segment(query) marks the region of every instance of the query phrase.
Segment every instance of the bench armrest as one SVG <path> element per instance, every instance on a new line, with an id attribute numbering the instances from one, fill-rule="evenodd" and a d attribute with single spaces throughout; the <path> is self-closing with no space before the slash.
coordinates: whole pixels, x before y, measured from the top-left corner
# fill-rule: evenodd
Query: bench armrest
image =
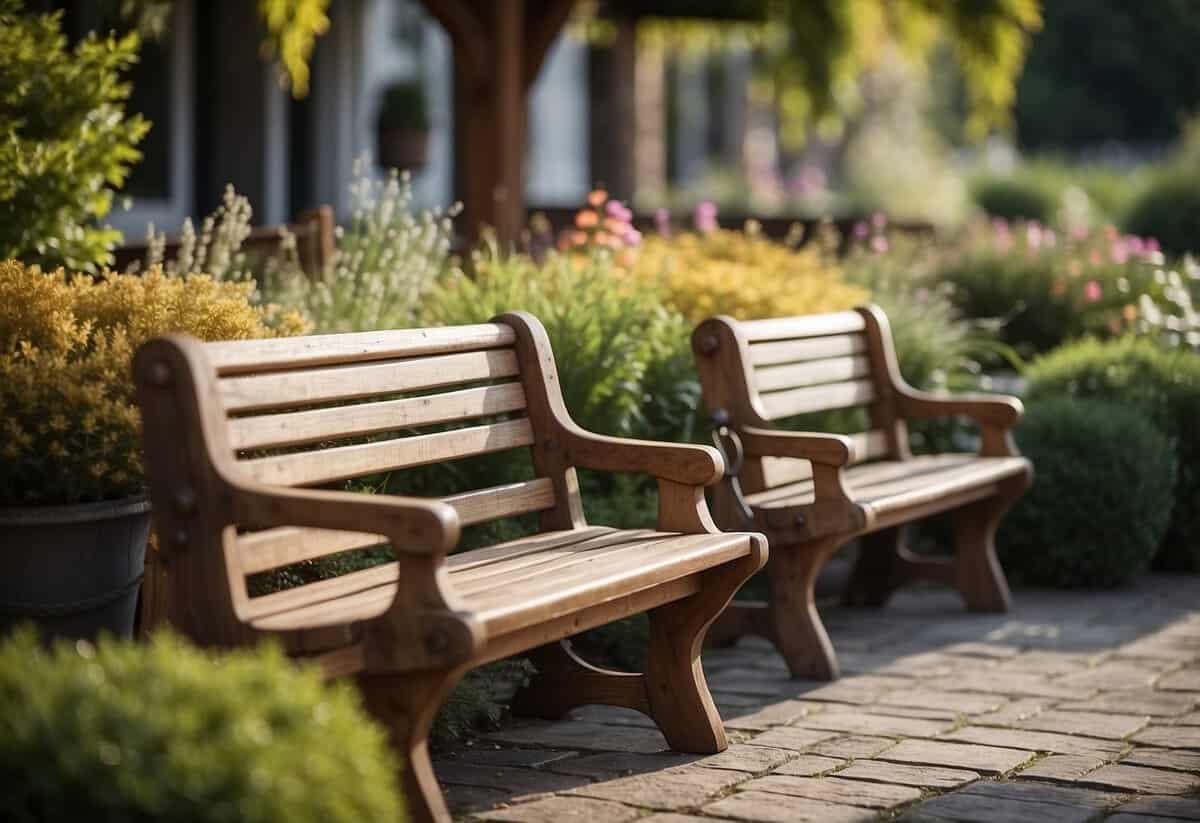
<path id="1" fill-rule="evenodd" d="M 828 466 L 839 467 L 852 464 L 856 458 L 854 442 L 847 436 L 823 433 L 781 431 L 746 426 L 739 430 L 746 456 L 755 457 L 781 457 L 801 459 Z"/>
<path id="2" fill-rule="evenodd" d="M 593 434 L 574 425 L 562 426 L 563 447 L 569 462 L 582 468 L 611 472 L 626 472 L 648 474 L 660 479 L 691 486 L 709 486 L 720 480 L 724 472 L 724 463 L 719 451 L 708 446 L 647 441 Z"/>
<path id="3" fill-rule="evenodd" d="M 1023 406 L 1019 398 L 1003 395 L 968 394 L 941 396 L 908 388 L 898 391 L 898 410 L 901 416 L 917 418 L 956 416 L 961 415 L 971 418 L 980 424 L 1010 428 L 1022 418 Z"/>
<path id="4" fill-rule="evenodd" d="M 457 544 L 460 530 L 458 513 L 452 506 L 440 501 L 390 495 L 378 495 L 355 492 L 324 491 L 239 483 L 233 486 L 235 516 L 239 522 L 256 527 L 293 526 L 378 534 L 389 538 L 398 553 L 425 554 L 441 558 Z"/>

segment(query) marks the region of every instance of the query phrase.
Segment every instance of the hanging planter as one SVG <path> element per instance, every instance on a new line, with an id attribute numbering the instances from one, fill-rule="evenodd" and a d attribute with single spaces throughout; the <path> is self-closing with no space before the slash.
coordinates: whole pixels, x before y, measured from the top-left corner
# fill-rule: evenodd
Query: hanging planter
<path id="1" fill-rule="evenodd" d="M 419 79 L 394 83 L 385 89 L 377 117 L 377 163 L 383 169 L 419 170 L 425 166 L 428 160 L 430 129 L 428 114 L 422 83 Z"/>
<path id="2" fill-rule="evenodd" d="M 143 495 L 116 501 L 25 507 L 0 507 L 0 620 L 0 634 L 20 623 L 31 620 L 47 638 L 93 638 L 103 630 L 122 637 L 132 636 L 139 587 L 142 577 L 150 524 L 150 504 Z"/>

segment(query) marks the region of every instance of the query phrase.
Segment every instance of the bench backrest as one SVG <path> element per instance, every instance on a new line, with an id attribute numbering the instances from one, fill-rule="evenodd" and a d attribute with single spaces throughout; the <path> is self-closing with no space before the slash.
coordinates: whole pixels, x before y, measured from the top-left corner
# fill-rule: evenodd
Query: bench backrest
<path id="1" fill-rule="evenodd" d="M 732 424 L 770 427 L 784 419 L 815 412 L 861 407 L 867 408 L 870 428 L 853 436 L 858 462 L 882 458 L 902 459 L 909 456 L 904 422 L 894 412 L 891 375 L 898 373 L 890 331 L 883 312 L 869 305 L 855 310 L 817 315 L 741 321 L 725 316 L 712 318 L 699 325 L 692 336 L 693 348 L 708 411 L 725 410 Z M 741 485 L 749 493 L 807 479 L 812 474 L 807 461 L 775 458 L 747 459 Z"/>
<path id="2" fill-rule="evenodd" d="M 385 541 L 376 535 L 280 527 L 246 533 L 220 504 L 221 477 L 239 477 L 268 485 L 314 486 L 515 449 L 531 449 L 534 478 L 497 487 L 470 489 L 443 499 L 458 510 L 462 526 L 541 511 L 543 528 L 567 528 L 583 523 L 573 471 L 551 451 L 554 438 L 545 436 L 558 389 L 552 354 L 540 323 L 528 315 L 513 314 L 498 322 L 480 325 L 213 343 L 176 338 L 154 340 L 140 350 L 136 365 L 144 423 L 147 464 L 159 527 L 178 554 L 223 554 L 234 611 L 244 612 L 247 600 L 245 576 Z M 173 390 L 154 392 L 154 382 L 166 378 Z M 180 499 L 206 511 L 185 511 Z"/>

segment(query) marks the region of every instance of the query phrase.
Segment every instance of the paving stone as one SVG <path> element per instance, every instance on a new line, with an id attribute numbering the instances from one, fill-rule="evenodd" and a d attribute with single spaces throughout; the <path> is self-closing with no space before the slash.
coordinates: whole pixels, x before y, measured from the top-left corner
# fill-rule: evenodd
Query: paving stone
<path id="1" fill-rule="evenodd" d="M 791 679 L 786 673 L 775 673 L 747 667 L 721 670 L 706 678 L 710 688 L 715 693 L 729 692 L 738 694 L 777 698 L 795 698 L 804 688 L 804 684 Z"/>
<path id="2" fill-rule="evenodd" d="M 957 711 L 894 706 L 877 704 L 878 705 L 865 705 L 857 708 L 857 710 L 871 714 L 885 715 L 893 717 L 909 718 L 948 721 L 955 724 L 962 715 Z"/>
<path id="3" fill-rule="evenodd" d="M 638 727 L 609 725 L 574 721 L 566 721 L 554 723 L 532 723 L 507 727 L 486 736 L 492 741 L 523 746 L 539 746 L 549 748 L 574 748 L 594 751 L 598 750 L 627 751 L 646 753 L 658 752 L 668 748 L 665 739 L 658 730 Z"/>
<path id="4" fill-rule="evenodd" d="M 496 789 L 517 797 L 552 793 L 576 787 L 586 782 L 584 778 L 531 769 L 511 767 L 494 767 L 462 762 L 441 761 L 434 767 L 439 783 Z"/>
<path id="5" fill-rule="evenodd" d="M 831 757 L 844 758 L 868 758 L 873 757 L 895 745 L 896 741 L 892 738 L 854 735 L 837 738 L 811 746 L 810 752 L 817 754 Z"/>
<path id="6" fill-rule="evenodd" d="M 1090 773 L 1081 779 L 1080 783 L 1106 788 L 1142 793 L 1173 795 L 1185 794 L 1200 788 L 1200 777 L 1167 770 L 1120 764 L 1105 766 Z"/>
<path id="7" fill-rule="evenodd" d="M 857 704 L 873 703 L 889 691 L 911 687 L 911 681 L 905 678 L 897 677 L 864 675 L 855 677 L 843 678 L 833 683 L 810 683 L 803 693 L 804 700 Z"/>
<path id="8" fill-rule="evenodd" d="M 479 819 L 504 823 L 557 823 L 574 820 L 589 823 L 624 823 L 638 818 L 643 812 L 635 808 L 618 803 L 581 797 L 567 796 L 556 796 L 494 810 L 478 815 Z"/>
<path id="9" fill-rule="evenodd" d="M 612 752 L 585 756 L 550 762 L 543 767 L 548 770 L 563 774 L 583 776 L 598 779 L 652 772 L 679 766 L 698 761 L 702 756 L 670 752 L 654 754 L 640 754 L 625 752 Z"/>
<path id="10" fill-rule="evenodd" d="M 816 776 L 832 772 L 845 765 L 848 761 L 841 759 L 816 755 L 800 755 L 800 756 L 783 764 L 774 770 L 774 774 L 780 774 L 807 777 Z"/>
<path id="11" fill-rule="evenodd" d="M 1058 782 L 1070 783 L 1104 765 L 1106 761 L 1102 758 L 1091 756 L 1062 754 L 1064 755 L 1051 755 L 1020 771 L 1016 776 L 1020 778 L 1032 778 Z"/>
<path id="12" fill-rule="evenodd" d="M 753 711 L 736 713 L 722 714 L 726 727 L 731 728 L 754 730 L 763 730 L 774 726 L 785 725 L 824 708 L 823 704 L 794 700 L 785 700 L 760 707 Z"/>
<path id="13" fill-rule="evenodd" d="M 1020 698 L 1005 705 L 996 711 L 973 716 L 971 719 L 973 723 L 985 725 L 1012 725 L 1018 722 L 1035 716 L 1053 704 L 1042 698 Z"/>
<path id="14" fill-rule="evenodd" d="M 691 815 L 670 813 L 657 813 L 641 819 L 641 823 L 712 823 L 712 818 L 700 817 Z"/>
<path id="15" fill-rule="evenodd" d="M 1109 739 L 1121 739 L 1127 737 L 1147 725 L 1150 719 L 1148 715 L 1141 716 L 1077 711 L 1046 711 L 1024 721 L 1018 721 L 1015 725 L 1020 728 Z"/>
<path id="16" fill-rule="evenodd" d="M 734 744 L 721 753 L 698 760 L 695 765 L 710 768 L 726 769 L 755 774 L 768 771 L 796 756 L 793 750 L 758 745 Z"/>
<path id="17" fill-rule="evenodd" d="M 656 728 L 654 721 L 644 714 L 635 710 L 621 707 L 600 705 L 593 705 L 572 710 L 568 716 L 573 720 L 596 723 L 607 724 L 636 726 Z"/>
<path id="18" fill-rule="evenodd" d="M 1107 691 L 1146 688 L 1158 678 L 1160 672 L 1157 662 L 1142 660 L 1137 661 L 1111 660 L 1103 662 L 1092 668 L 1062 676 L 1054 682 L 1068 686 L 1076 686 Z"/>
<path id="19" fill-rule="evenodd" d="M 925 678 L 942 677 L 966 670 L 977 670 L 982 666 L 991 665 L 975 658 L 947 654 L 942 652 L 924 652 L 897 658 L 876 669 L 877 673 L 887 675 Z"/>
<path id="20" fill-rule="evenodd" d="M 1112 760 L 1124 751 L 1126 745 L 1120 742 L 1053 733 L 978 726 L 968 726 L 945 735 L 942 739 L 954 741 L 1062 754 L 1086 755 Z"/>
<path id="21" fill-rule="evenodd" d="M 800 727 L 790 726 L 788 727 L 776 727 L 747 741 L 749 745 L 781 748 L 796 751 L 806 750 L 814 744 L 837 737 L 835 733 L 828 731 L 821 731 Z"/>
<path id="22" fill-rule="evenodd" d="M 921 790 L 915 787 L 863 781 L 844 780 L 839 777 L 812 778 L 781 775 L 770 775 L 747 782 L 743 787 L 749 791 L 761 791 L 803 797 L 833 803 L 859 806 L 878 809 L 889 809 L 915 801 L 921 797 Z"/>
<path id="23" fill-rule="evenodd" d="M 1066 674 L 1085 669 L 1097 662 L 1095 654 L 1040 650 L 1030 650 L 1000 663 L 1000 669 L 1007 671 L 1021 671 L 1051 677 Z"/>
<path id="24" fill-rule="evenodd" d="M 1051 793 L 1046 792 L 1053 787 L 1032 782 L 1024 783 L 996 783 L 981 781 L 923 803 L 900 819 L 914 823 L 941 823 L 948 820 L 957 823 L 1031 823 L 1038 820 L 1047 823 L 1083 823 L 1095 819 L 1111 801 L 1110 797 L 1100 792 L 1071 789 L 1058 789 Z"/>
<path id="25" fill-rule="evenodd" d="M 1119 813 L 1104 818 L 1104 823 L 1181 823 L 1182 818 L 1164 817 L 1156 815 L 1148 816 L 1123 813 Z"/>
<path id="26" fill-rule="evenodd" d="M 1111 711 L 1137 715 L 1143 714 L 1158 717 L 1175 717 L 1187 714 L 1197 705 L 1197 701 L 1187 694 L 1145 689 L 1100 694 L 1088 699 L 1059 704 L 1055 707 L 1060 710 Z"/>
<path id="27" fill-rule="evenodd" d="M 1200 726 L 1200 711 L 1194 711 L 1180 717 L 1173 722 L 1178 725 L 1187 725 Z"/>
<path id="28" fill-rule="evenodd" d="M 1200 820 L 1200 797 L 1147 796 L 1138 798 L 1120 806 L 1118 812 L 1134 815 L 1155 815 L 1171 818 L 1189 820 Z"/>
<path id="29" fill-rule="evenodd" d="M 570 794 L 617 801 L 627 804 L 662 811 L 678 811 L 698 807 L 712 796 L 731 788 L 750 777 L 744 773 L 726 770 L 699 768 L 688 766 L 626 777 L 588 785 L 573 789 Z"/>
<path id="30" fill-rule="evenodd" d="M 1040 675 L 1024 672 L 992 671 L 967 672 L 951 677 L 932 679 L 925 684 L 930 688 L 951 691 L 981 692 L 987 694 L 1001 694 L 1018 697 L 1040 697 L 1056 699 L 1081 701 L 1092 697 L 1096 692 L 1096 688 L 1050 681 Z"/>
<path id="31" fill-rule="evenodd" d="M 1157 689 L 1188 691 L 1200 691 L 1200 668 L 1188 668 L 1165 675 L 1157 683 Z"/>
<path id="32" fill-rule="evenodd" d="M 979 714 L 996 710 L 1009 701 L 997 696 L 977 695 L 917 688 L 896 690 L 885 695 L 877 702 L 881 705 L 946 710 L 967 714 Z"/>
<path id="33" fill-rule="evenodd" d="M 444 793 L 447 805 L 452 814 L 461 814 L 481 809 L 488 809 L 508 801 L 510 797 L 508 793 L 497 789 L 472 786 L 456 786 L 446 786 Z"/>
<path id="34" fill-rule="evenodd" d="M 839 778 L 863 780 L 933 789 L 952 789 L 973 781 L 979 779 L 980 775 L 975 772 L 966 770 L 890 763 L 878 760 L 858 760 L 836 774 Z"/>
<path id="35" fill-rule="evenodd" d="M 969 656 L 995 660 L 1003 660 L 1015 657 L 1022 652 L 1020 648 L 1011 645 L 974 642 L 961 642 L 945 647 L 941 650 L 945 654 Z"/>
<path id="36" fill-rule="evenodd" d="M 539 749 L 518 749 L 494 747 L 475 747 L 457 753 L 455 759 L 490 766 L 517 766 L 537 768 L 556 761 L 575 756 L 576 752 L 570 751 Z"/>
<path id="37" fill-rule="evenodd" d="M 1190 726 L 1151 726 L 1135 735 L 1132 740 L 1139 743 L 1170 748 L 1200 749 L 1200 727 Z"/>
<path id="38" fill-rule="evenodd" d="M 703 811 L 708 815 L 762 823 L 867 823 L 875 820 L 878 812 L 864 808 L 818 801 L 804 797 L 796 797 L 765 792 L 739 792 L 703 807 Z"/>
<path id="39" fill-rule="evenodd" d="M 953 728 L 953 722 L 946 720 L 933 720 L 913 718 L 902 718 L 880 715 L 839 711 L 827 711 L 802 720 L 805 727 L 868 735 L 928 737 L 932 737 Z"/>
<path id="40" fill-rule="evenodd" d="M 961 768 L 988 774 L 994 774 L 1008 772 L 1030 759 L 1030 753 L 1017 749 L 948 742 L 916 740 L 904 740 L 879 755 L 878 759 L 904 763 Z"/>
<path id="41" fill-rule="evenodd" d="M 1122 763 L 1191 772 L 1200 774 L 1200 752 L 1186 749 L 1175 749 L 1138 747 L 1121 760 Z"/>

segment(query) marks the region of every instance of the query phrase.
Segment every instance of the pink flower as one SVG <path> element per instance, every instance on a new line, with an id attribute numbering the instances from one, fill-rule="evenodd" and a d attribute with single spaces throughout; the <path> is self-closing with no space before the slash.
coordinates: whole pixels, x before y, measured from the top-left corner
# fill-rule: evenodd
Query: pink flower
<path id="1" fill-rule="evenodd" d="M 704 234 L 718 229 L 719 225 L 716 218 L 718 211 L 716 204 L 711 201 L 702 201 L 695 207 L 694 216 L 694 221 L 696 229 Z"/>
<path id="2" fill-rule="evenodd" d="M 1028 247 L 1035 250 L 1041 247 L 1043 240 L 1043 231 L 1041 226 L 1035 222 L 1030 222 L 1026 228 L 1026 243 Z"/>
<path id="3" fill-rule="evenodd" d="M 1151 237 L 1145 240 L 1145 250 L 1149 253 L 1157 253 L 1161 251 L 1160 245 L 1156 238 Z"/>
<path id="4" fill-rule="evenodd" d="M 854 238 L 861 239 L 866 239 L 870 232 L 868 224 L 864 221 L 857 221 L 854 225 L 852 230 Z"/>
<path id="5" fill-rule="evenodd" d="M 1129 251 L 1124 242 L 1116 241 L 1111 244 L 1110 251 L 1110 256 L 1113 262 L 1117 264 L 1123 264 L 1127 262 L 1129 257 Z"/>
<path id="6" fill-rule="evenodd" d="M 609 200 L 605 207 L 605 211 L 607 216 L 626 223 L 630 222 L 633 216 L 631 210 L 618 201 L 614 200 Z"/>
<path id="7" fill-rule="evenodd" d="M 1085 285 L 1083 294 L 1086 301 L 1090 303 L 1095 303 L 1102 299 L 1103 295 L 1103 290 L 1100 284 L 1097 280 L 1093 279 L 1088 281 Z"/>
<path id="8" fill-rule="evenodd" d="M 877 211 L 872 215 L 871 220 L 872 225 L 877 231 L 881 231 L 887 226 L 887 217 L 883 212 Z"/>
<path id="9" fill-rule="evenodd" d="M 877 234 L 871 238 L 870 244 L 873 251 L 877 254 L 881 254 L 887 251 L 889 247 L 888 241 L 885 235 Z"/>
<path id="10" fill-rule="evenodd" d="M 629 246 L 638 246 L 642 243 L 643 236 L 641 232 L 634 228 L 630 227 L 625 233 L 623 237 L 625 244 Z"/>

